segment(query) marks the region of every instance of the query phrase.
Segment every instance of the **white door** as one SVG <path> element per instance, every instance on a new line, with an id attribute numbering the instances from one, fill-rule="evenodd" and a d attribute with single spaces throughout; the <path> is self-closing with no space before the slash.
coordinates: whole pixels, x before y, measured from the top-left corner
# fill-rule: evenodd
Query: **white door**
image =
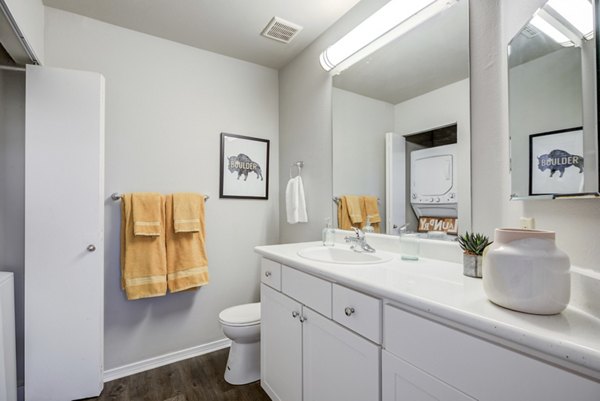
<path id="1" fill-rule="evenodd" d="M 261 385 L 273 401 L 302 401 L 302 329 L 300 320 L 301 304 L 261 283 Z"/>
<path id="2" fill-rule="evenodd" d="M 26 162 L 25 195 L 25 396 L 27 400 L 62 401 L 96 396 L 101 392 L 103 385 L 103 272 L 104 120 L 104 78 L 96 73 L 32 66 L 28 66 L 26 76 Z"/>
<path id="3" fill-rule="evenodd" d="M 468 396 L 452 387 L 386 351 L 382 351 L 382 401 L 402 401 L 406 400 L 415 401 L 473 401 L 475 399 Z"/>
<path id="4" fill-rule="evenodd" d="M 376 345 L 334 322 L 309 309 L 304 307 L 303 315 L 305 319 L 303 326 L 303 379 L 304 401 L 330 401 L 334 400 L 353 401 L 380 401 L 380 348 Z"/>
<path id="5" fill-rule="evenodd" d="M 405 224 L 406 183 L 405 144 L 405 139 L 402 135 L 389 132 L 386 135 L 386 234 L 398 234 L 398 228 Z"/>

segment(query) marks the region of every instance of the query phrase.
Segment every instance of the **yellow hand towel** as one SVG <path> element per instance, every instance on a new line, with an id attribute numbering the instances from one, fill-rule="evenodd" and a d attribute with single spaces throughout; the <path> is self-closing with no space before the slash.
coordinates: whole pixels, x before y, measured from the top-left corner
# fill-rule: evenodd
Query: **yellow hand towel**
<path id="1" fill-rule="evenodd" d="M 167 269 L 164 224 L 159 225 L 159 236 L 135 236 L 134 231 L 134 222 L 132 206 L 132 194 L 125 194 L 122 198 L 121 237 L 121 284 L 129 300 L 166 295 L 167 285 L 166 275 Z M 164 198 L 160 196 L 161 213 L 159 219 L 164 222 Z"/>
<path id="2" fill-rule="evenodd" d="M 174 229 L 175 233 L 192 232 L 200 232 L 200 208 L 204 206 L 204 198 L 199 199 L 199 195 L 191 193 L 177 193 L 173 195 L 173 209 Z"/>
<path id="3" fill-rule="evenodd" d="M 365 224 L 367 215 L 370 222 L 376 233 L 380 233 L 380 227 L 381 219 L 378 208 L 378 198 L 375 196 L 364 196 L 362 197 L 364 209 Z"/>
<path id="4" fill-rule="evenodd" d="M 347 201 L 345 195 L 339 198 L 337 205 L 338 227 L 343 230 L 350 230 L 352 225 L 348 212 Z"/>
<path id="5" fill-rule="evenodd" d="M 134 235 L 139 236 L 159 236 L 164 230 L 161 219 L 164 217 L 164 199 L 162 195 L 157 193 L 135 193 L 131 195 Z"/>
<path id="6" fill-rule="evenodd" d="M 197 212 L 195 217 L 199 222 L 199 230 L 195 232 L 175 232 L 174 205 L 174 198 L 178 198 L 179 194 L 167 196 L 166 205 L 166 227 L 168 287 L 170 292 L 175 292 L 182 291 L 201 286 L 207 284 L 209 280 L 208 271 L 207 260 L 205 248 L 205 227 L 204 204 L 204 196 L 199 194 L 186 194 L 185 197 L 195 204 L 194 208 Z"/>
<path id="7" fill-rule="evenodd" d="M 361 197 L 356 195 L 346 195 L 345 197 L 347 205 L 348 211 L 349 216 L 352 224 L 360 223 L 364 221 L 363 216 L 364 213 L 361 211 L 362 207 L 361 206 L 363 202 L 361 201 Z"/>

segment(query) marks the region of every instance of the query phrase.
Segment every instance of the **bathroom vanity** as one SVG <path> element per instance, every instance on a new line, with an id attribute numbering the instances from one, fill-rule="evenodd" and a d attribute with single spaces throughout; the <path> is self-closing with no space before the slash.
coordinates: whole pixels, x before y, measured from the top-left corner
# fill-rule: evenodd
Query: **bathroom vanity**
<path id="1" fill-rule="evenodd" d="M 262 256 L 261 287 L 261 384 L 271 399 L 279 401 L 341 400 L 349 401 L 428 400 L 596 400 L 600 399 L 600 325 L 598 317 L 571 306 L 559 315 L 547 316 L 529 315 L 504 309 L 488 301 L 482 288 L 481 280 L 463 276 L 461 264 L 424 257 L 415 262 L 402 261 L 399 254 L 377 250 L 382 260 L 354 263 L 346 245 L 336 244 L 337 252 L 318 260 L 299 256 L 300 251 L 321 245 L 319 242 L 256 247 L 256 252 Z"/>

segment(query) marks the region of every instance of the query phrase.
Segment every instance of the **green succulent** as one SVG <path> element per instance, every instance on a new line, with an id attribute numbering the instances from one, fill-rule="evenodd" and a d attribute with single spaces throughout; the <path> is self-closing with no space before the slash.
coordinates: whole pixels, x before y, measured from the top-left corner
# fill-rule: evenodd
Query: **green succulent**
<path id="1" fill-rule="evenodd" d="M 458 241 L 461 247 L 466 254 L 475 255 L 482 255 L 485 248 L 492 243 L 487 236 L 477 233 L 469 233 L 468 230 L 465 234 L 458 237 Z"/>

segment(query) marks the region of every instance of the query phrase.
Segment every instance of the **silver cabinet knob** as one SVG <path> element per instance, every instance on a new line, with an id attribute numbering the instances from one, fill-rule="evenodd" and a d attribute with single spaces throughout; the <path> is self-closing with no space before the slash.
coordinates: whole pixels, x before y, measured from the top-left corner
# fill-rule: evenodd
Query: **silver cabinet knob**
<path id="1" fill-rule="evenodd" d="M 304 316 L 300 316 L 299 319 L 300 322 L 302 323 L 306 321 L 308 319 Z"/>
<path id="2" fill-rule="evenodd" d="M 266 271 L 265 274 L 266 277 L 269 277 L 273 274 L 269 271 Z"/>
<path id="3" fill-rule="evenodd" d="M 297 318 L 299 316 L 299 312 L 295 311 L 292 312 L 292 317 L 295 318 Z"/>
<path id="4" fill-rule="evenodd" d="M 91 244 L 89 245 L 88 245 L 86 249 L 87 249 L 88 252 L 92 252 L 96 251 L 96 246 L 92 244 Z"/>
<path id="5" fill-rule="evenodd" d="M 346 316 L 350 316 L 355 313 L 355 309 L 351 307 L 346 307 L 344 311 Z"/>

